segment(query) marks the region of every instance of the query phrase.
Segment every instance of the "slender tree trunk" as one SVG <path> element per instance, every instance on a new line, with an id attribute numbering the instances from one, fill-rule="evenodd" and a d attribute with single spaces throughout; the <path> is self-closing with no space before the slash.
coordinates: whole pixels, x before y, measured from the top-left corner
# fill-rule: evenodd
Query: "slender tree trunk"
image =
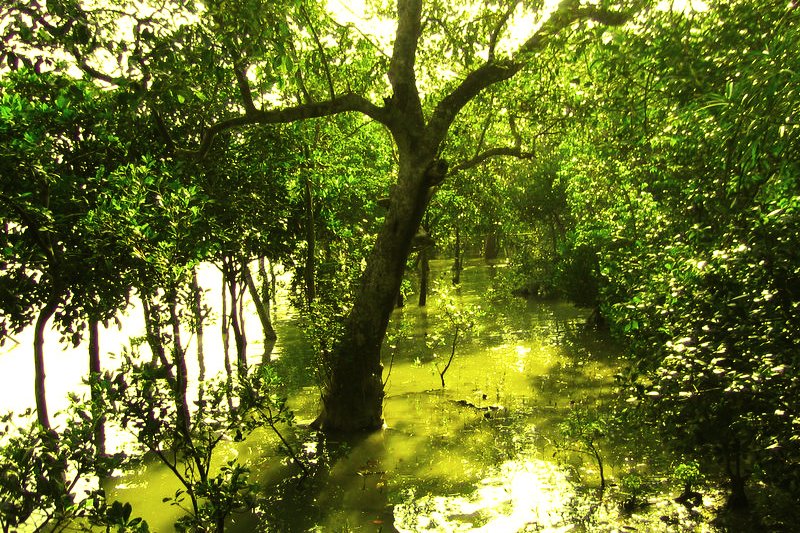
<path id="1" fill-rule="evenodd" d="M 276 340 L 277 336 L 271 321 L 269 310 L 269 298 L 264 299 L 261 292 L 256 285 L 251 273 L 248 265 L 243 262 L 242 266 L 244 278 L 254 303 L 262 327 L 264 347 L 270 342 Z"/>
<path id="2" fill-rule="evenodd" d="M 48 431 L 52 430 L 48 412 L 46 394 L 45 380 L 46 376 L 44 361 L 44 337 L 47 323 L 54 314 L 57 309 L 60 302 L 60 296 L 57 290 L 53 289 L 50 296 L 45 305 L 39 312 L 35 326 L 34 337 L 34 361 L 35 377 L 34 388 L 37 414 L 37 418 L 41 426 Z"/>
<path id="3" fill-rule="evenodd" d="M 93 414 L 97 419 L 93 437 L 96 453 L 98 457 L 105 456 L 106 452 L 105 443 L 105 417 L 100 410 L 100 392 L 95 386 L 91 386 L 91 392 L 92 408 Z M 89 327 L 89 373 L 92 380 L 99 379 L 102 370 L 101 366 L 99 340 L 99 324 L 97 320 L 90 320 L 88 325 Z"/>
<path id="4" fill-rule="evenodd" d="M 153 363 L 159 362 L 164 369 L 170 369 L 171 374 L 170 364 L 165 351 L 161 332 L 162 328 L 161 314 L 162 310 L 157 302 L 148 295 L 143 293 L 142 298 L 142 303 L 145 325 L 147 342 L 151 349 Z"/>
<path id="5" fill-rule="evenodd" d="M 380 350 L 401 283 L 412 240 L 418 229 L 429 197 L 430 180 L 427 170 L 434 160 L 434 152 L 411 143 L 400 145 L 400 165 L 397 185 L 392 195 L 385 219 L 367 263 L 353 306 L 345 321 L 343 335 L 337 342 L 331 355 L 331 374 L 323 396 L 323 410 L 314 424 L 328 432 L 354 432 L 379 429 L 383 426 L 382 405 L 384 396 Z"/>
<path id="6" fill-rule="evenodd" d="M 451 353 L 449 357 L 448 361 L 443 369 L 439 372 L 442 388 L 445 388 L 445 374 L 449 369 L 453 361 L 458 343 L 459 335 L 460 331 L 458 326 L 456 326 L 454 331 L 453 338 L 451 346 Z"/>
<path id="7" fill-rule="evenodd" d="M 277 277 L 275 273 L 274 264 L 271 260 L 269 266 L 270 293 L 273 305 L 277 307 Z"/>
<path id="8" fill-rule="evenodd" d="M 419 252 L 419 268 L 420 284 L 418 305 L 422 307 L 426 306 L 427 300 L 428 289 L 430 269 L 428 254 L 428 246 L 423 246 Z"/>
<path id="9" fill-rule="evenodd" d="M 239 292 L 237 324 L 239 328 L 239 340 L 241 348 L 238 352 L 238 360 L 241 367 L 246 372 L 248 364 L 246 352 L 247 344 L 245 310 L 245 297 L 244 288 L 243 286 Z"/>
<path id="10" fill-rule="evenodd" d="M 260 296 L 267 315 L 270 319 L 270 324 L 272 327 L 272 321 L 271 316 L 272 310 L 272 306 L 275 302 L 275 294 L 276 284 L 274 270 L 272 262 L 270 263 L 268 272 L 265 262 L 266 261 L 263 257 L 258 259 Z"/>
<path id="11" fill-rule="evenodd" d="M 53 288 L 50 296 L 44 307 L 40 311 L 35 325 L 34 338 L 34 356 L 35 378 L 34 388 L 38 421 L 44 430 L 44 446 L 53 453 L 49 456 L 53 458 L 45 462 L 45 475 L 47 483 L 39 488 L 48 492 L 56 500 L 56 508 L 63 512 L 64 502 L 67 464 L 65 460 L 59 460 L 58 445 L 59 434 L 52 428 L 48 412 L 46 396 L 45 380 L 46 376 L 44 364 L 44 336 L 47 324 L 57 309 L 60 302 L 60 290 Z"/>
<path id="12" fill-rule="evenodd" d="M 230 412 L 234 413 L 233 398 L 233 383 L 232 368 L 230 356 L 230 351 L 229 318 L 227 307 L 227 276 L 223 265 L 222 275 L 221 296 L 222 303 L 221 320 L 221 334 L 223 347 L 224 361 L 224 365 L 226 373 L 226 394 Z"/>
<path id="13" fill-rule="evenodd" d="M 246 348 L 246 341 L 243 331 L 243 321 L 241 320 L 242 314 L 240 306 L 243 295 L 239 290 L 239 286 L 236 275 L 235 262 L 229 258 L 223 259 L 223 288 L 227 287 L 230 298 L 229 324 L 230 328 L 233 332 L 237 356 L 237 371 L 244 376 L 247 367 Z"/>
<path id="14" fill-rule="evenodd" d="M 460 224 L 456 223 L 455 230 L 455 236 L 454 253 L 455 257 L 453 267 L 453 284 L 456 285 L 460 283 L 461 272 L 463 268 L 462 263 L 462 257 L 460 233 L 459 225 Z"/>
<path id="15" fill-rule="evenodd" d="M 269 325 L 269 330 L 265 333 L 264 352 L 262 357 L 262 361 L 267 362 L 271 362 L 271 354 L 274 348 L 277 338 L 277 334 L 274 329 L 272 319 L 272 306 L 275 300 L 275 286 L 276 284 L 273 264 L 270 260 L 268 273 L 264 257 L 260 257 L 258 261 L 260 296 Z M 272 338 L 269 337 L 271 331 Z"/>
<path id="16" fill-rule="evenodd" d="M 177 294 L 173 291 L 169 299 L 169 303 L 170 323 L 172 328 L 174 365 L 176 369 L 176 381 L 175 396 L 179 428 L 187 438 L 191 435 L 191 421 L 187 397 L 188 379 L 188 373 L 180 331 L 180 322 L 177 310 Z"/>
<path id="17" fill-rule="evenodd" d="M 305 224 L 307 251 L 306 261 L 304 267 L 304 275 L 306 303 L 310 305 L 316 298 L 315 272 L 316 268 L 316 244 L 315 223 L 313 197 L 310 178 L 306 175 L 305 179 L 304 196 Z"/>
<path id="18" fill-rule="evenodd" d="M 198 280 L 196 269 L 193 269 L 192 278 L 193 311 L 195 322 L 195 331 L 197 342 L 197 355 L 199 371 L 198 380 L 201 384 L 205 379 L 206 367 L 205 367 L 204 344 L 204 317 L 202 302 L 202 292 Z"/>

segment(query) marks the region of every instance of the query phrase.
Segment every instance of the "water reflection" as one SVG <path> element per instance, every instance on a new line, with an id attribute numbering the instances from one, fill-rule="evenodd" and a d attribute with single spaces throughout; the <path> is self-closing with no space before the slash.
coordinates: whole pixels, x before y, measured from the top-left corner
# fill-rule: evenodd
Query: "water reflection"
<path id="1" fill-rule="evenodd" d="M 613 370 L 608 343 L 598 342 L 589 348 L 571 338 L 582 326 L 586 312 L 568 304 L 514 301 L 491 305 L 482 299 L 488 283 L 489 268 L 466 268 L 459 297 L 462 304 L 490 306 L 490 315 L 469 342 L 459 345 L 445 388 L 441 387 L 432 349 L 425 341 L 443 319 L 433 299 L 425 309 L 409 305 L 394 313 L 384 356 L 388 374 L 384 411 L 387 425 L 386 430 L 353 440 L 335 441 L 311 434 L 304 447 L 312 452 L 316 474 L 301 483 L 282 475 L 274 460 L 259 462 L 261 481 L 275 492 L 264 500 L 252 524 L 241 524 L 240 532 L 257 523 L 266 530 L 285 531 L 564 531 L 573 526 L 568 510 L 577 497 L 568 469 L 553 460 L 552 436 L 572 398 L 602 393 L 610 383 Z M 286 355 L 275 363 L 291 381 L 293 405 L 301 419 L 311 419 L 317 410 L 318 392 L 311 386 L 306 363 L 283 348 Z M 582 347 L 585 360 L 576 365 L 575 345 Z"/>

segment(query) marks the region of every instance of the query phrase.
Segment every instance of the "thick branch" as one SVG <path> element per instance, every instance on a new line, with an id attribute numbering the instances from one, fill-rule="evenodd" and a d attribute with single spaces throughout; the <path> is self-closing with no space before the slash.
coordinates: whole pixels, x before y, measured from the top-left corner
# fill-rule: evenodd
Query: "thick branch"
<path id="1" fill-rule="evenodd" d="M 431 128 L 437 133 L 443 135 L 462 108 L 483 90 L 499 82 L 509 79 L 522 68 L 522 64 L 511 61 L 498 61 L 490 63 L 486 63 L 467 75 L 465 79 L 449 94 L 443 98 L 434 111 L 430 121 Z"/>
<path id="2" fill-rule="evenodd" d="M 509 61 L 490 60 L 466 76 L 460 84 L 437 105 L 430 122 L 431 134 L 435 136 L 443 136 L 456 116 L 465 105 L 483 90 L 499 82 L 509 79 L 522 69 L 530 56 L 546 47 L 552 37 L 575 22 L 582 19 L 591 19 L 604 24 L 615 25 L 623 24 L 630 18 L 630 14 L 614 12 L 592 7 L 580 7 L 579 0 L 562 0 L 557 9 L 519 49 Z"/>
<path id="3" fill-rule="evenodd" d="M 388 77 L 394 91 L 393 100 L 394 104 L 406 112 L 410 111 L 422 117 L 421 106 L 416 86 L 415 65 L 416 53 L 421 30 L 421 20 L 422 4 L 421 0 L 398 0 L 398 25 L 394 43 L 393 52 L 388 71 Z"/>
<path id="4" fill-rule="evenodd" d="M 177 150 L 178 155 L 203 157 L 209 150 L 216 135 L 227 130 L 243 126 L 257 124 L 273 124 L 288 123 L 308 119 L 330 116 L 346 112 L 360 112 L 386 125 L 388 118 L 386 111 L 378 107 L 359 95 L 349 93 L 330 100 L 271 110 L 257 110 L 217 122 L 206 131 L 197 150 Z"/>

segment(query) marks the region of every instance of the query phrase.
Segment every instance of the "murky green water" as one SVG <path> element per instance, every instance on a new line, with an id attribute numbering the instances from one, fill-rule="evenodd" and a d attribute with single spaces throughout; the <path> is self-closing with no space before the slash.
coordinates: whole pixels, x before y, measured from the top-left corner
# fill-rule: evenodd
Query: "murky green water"
<path id="1" fill-rule="evenodd" d="M 256 513 L 234 516 L 229 531 L 475 531 L 498 532 L 533 531 L 641 531 L 710 530 L 700 513 L 693 514 L 671 501 L 675 494 L 650 494 L 650 505 L 635 512 L 622 512 L 614 483 L 615 472 L 631 468 L 628 459 L 615 456 L 613 443 L 603 443 L 606 477 L 611 479 L 611 488 L 598 497 L 599 476 L 596 464 L 586 455 L 566 451 L 559 425 L 575 405 L 595 405 L 610 391 L 617 366 L 615 346 L 583 327 L 588 311 L 563 302 L 491 301 L 487 292 L 496 268 L 474 263 L 463 274 L 463 287 L 449 296 L 461 310 L 480 306 L 484 314 L 469 335 L 460 339 L 443 388 L 439 374 L 452 350 L 452 332 L 440 298 L 431 297 L 427 308 L 419 308 L 412 302 L 394 312 L 384 353 L 386 387 L 385 430 L 351 440 L 333 441 L 303 427 L 317 414 L 319 393 L 314 383 L 310 350 L 292 316 L 284 316 L 278 325 L 279 341 L 272 352 L 300 424 L 287 432 L 313 465 L 313 475 L 301 481 L 298 470 L 278 449 L 275 437 L 264 431 L 242 443 L 229 446 L 226 452 L 248 462 L 255 479 L 267 489 Z M 155 531 L 170 531 L 179 511 L 160 502 L 178 488 L 168 471 L 155 465 L 116 480 L 115 496 L 130 502 Z M 446 273 L 447 263 L 437 263 L 433 270 Z"/>

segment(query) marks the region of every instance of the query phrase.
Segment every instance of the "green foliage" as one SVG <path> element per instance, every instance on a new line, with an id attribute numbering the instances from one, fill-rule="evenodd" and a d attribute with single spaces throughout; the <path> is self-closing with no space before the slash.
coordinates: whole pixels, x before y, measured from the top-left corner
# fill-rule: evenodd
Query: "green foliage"
<path id="1" fill-rule="evenodd" d="M 106 526 L 106 531 L 116 531 L 117 533 L 130 532 L 146 533 L 150 530 L 146 522 L 139 517 L 132 517 L 132 506 L 128 503 L 123 504 L 115 500 L 106 510 L 104 518 L 104 523 Z"/>
<path id="2" fill-rule="evenodd" d="M 439 309 L 444 318 L 439 327 L 434 329 L 427 341 L 428 347 L 434 351 L 433 360 L 443 388 L 445 387 L 445 375 L 453 362 L 458 346 L 469 338 L 483 314 L 479 305 L 464 305 L 457 296 L 458 287 L 453 287 L 449 280 L 442 278 L 436 285 L 434 292 L 437 296 Z M 447 360 L 440 368 L 436 350 L 442 347 L 449 350 L 449 354 L 445 353 Z"/>
<path id="3" fill-rule="evenodd" d="M 691 491 L 703 478 L 700 469 L 700 464 L 696 461 L 689 461 L 678 464 L 674 469 L 672 476 L 674 480 L 678 482 L 683 488 L 685 493 Z"/>
<path id="4" fill-rule="evenodd" d="M 104 249 L 87 238 L 89 216 L 106 181 L 108 172 L 124 161 L 125 151 L 116 131 L 119 118 L 109 94 L 102 93 L 89 83 L 53 74 L 39 74 L 23 69 L 6 77 L 0 84 L 0 215 L 3 221 L 0 245 L 3 251 L 0 273 L 0 333 L 17 332 L 28 325 L 46 301 L 57 299 L 61 305 L 56 318 L 64 333 L 76 342 L 81 336 L 76 330 L 87 316 L 106 319 L 123 305 L 128 289 L 103 257 Z"/>
<path id="5" fill-rule="evenodd" d="M 119 531 L 148 532 L 147 524 L 141 518 L 131 517 L 131 506 L 115 501 L 109 506 L 103 489 L 97 486 L 97 479 L 121 465 L 121 456 L 98 457 L 92 444 L 94 428 L 99 422 L 91 406 L 74 398 L 70 408 L 61 415 L 64 426 L 61 430 L 45 430 L 37 423 L 29 423 L 30 411 L 19 415 L 7 414 L 0 418 L 2 441 L 0 447 L 0 525 L 4 532 L 26 529 L 47 530 L 60 528 L 72 523 L 87 523 Z"/>
<path id="6" fill-rule="evenodd" d="M 635 509 L 643 503 L 642 499 L 645 494 L 647 489 L 645 479 L 639 474 L 635 472 L 628 472 L 620 477 L 619 482 L 620 491 L 624 498 L 622 505 L 623 509 L 627 511 L 631 511 Z"/>
<path id="7" fill-rule="evenodd" d="M 609 421 L 606 415 L 595 407 L 588 407 L 580 403 L 573 403 L 567 416 L 559 426 L 561 433 L 565 439 L 565 444 L 560 447 L 564 451 L 575 452 L 591 456 L 597 466 L 600 479 L 600 490 L 604 491 L 606 484 L 604 463 L 599 444 L 608 436 L 609 428 Z"/>
<path id="8" fill-rule="evenodd" d="M 278 435 L 289 454 L 304 468 L 278 429 L 279 424 L 291 424 L 293 416 L 286 406 L 286 400 L 279 394 L 280 382 L 271 366 L 263 365 L 239 375 L 233 395 L 236 401 L 233 411 L 225 400 L 231 392 L 223 378 L 204 382 L 202 394 L 195 403 L 188 432 L 181 422 L 178 412 L 181 401 L 170 380 L 168 370 L 148 362 L 140 363 L 136 348 L 131 352 L 124 352 L 121 369 L 114 374 L 108 373 L 94 384 L 103 394 L 105 411 L 110 422 L 133 435 L 140 450 L 151 454 L 170 470 L 182 486 L 172 497 L 163 500 L 186 511 L 175 526 L 180 530 L 223 531 L 227 516 L 254 507 L 257 486 L 249 481 L 249 469 L 233 458 L 216 467 L 221 458 L 220 443 L 231 439 L 242 440 L 258 428 L 269 427 Z M 130 461 L 140 461 L 145 455 L 135 453 Z"/>
<path id="9" fill-rule="evenodd" d="M 576 132 L 561 174 L 569 180 L 568 199 L 576 223 L 574 249 L 584 245 L 597 252 L 601 308 L 613 331 L 628 342 L 632 356 L 627 395 L 676 447 L 695 459 L 714 457 L 731 481 L 732 501 L 744 502 L 744 483 L 752 474 L 798 491 L 797 412 L 790 399 L 799 392 L 796 368 L 798 305 L 798 188 L 800 128 L 794 120 L 800 100 L 797 90 L 798 56 L 790 52 L 800 44 L 794 5 L 712 2 L 707 11 L 691 13 L 655 12 L 641 28 L 606 33 L 607 48 L 589 52 L 594 62 L 586 73 L 596 85 L 594 96 L 603 106 L 593 132 Z M 626 54 L 627 62 L 606 58 L 606 52 Z"/>

